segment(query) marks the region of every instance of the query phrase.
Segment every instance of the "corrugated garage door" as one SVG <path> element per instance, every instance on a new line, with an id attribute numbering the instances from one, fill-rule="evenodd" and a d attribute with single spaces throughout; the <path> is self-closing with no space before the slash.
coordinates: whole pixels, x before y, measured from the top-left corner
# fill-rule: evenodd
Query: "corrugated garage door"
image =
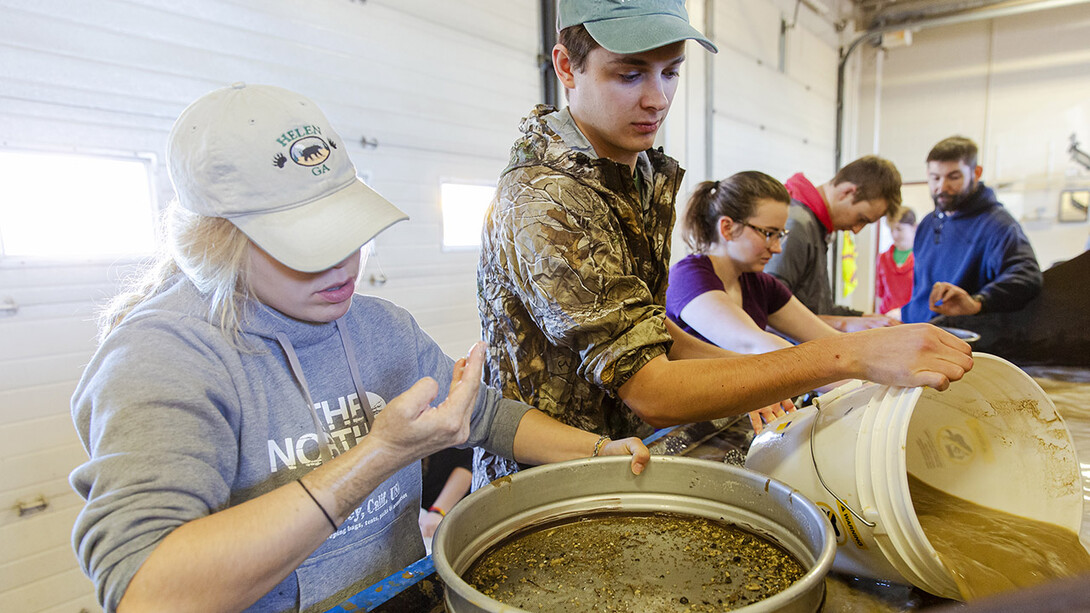
<path id="1" fill-rule="evenodd" d="M 377 261 L 388 280 L 385 285 L 361 289 L 382 295 L 409 308 L 449 354 L 461 353 L 480 335 L 475 303 L 476 250 L 442 251 L 438 196 L 440 181 L 493 182 L 504 164 L 518 121 L 539 98 L 537 2 L 530 0 L 197 0 L 182 3 L 159 0 L 0 0 L 0 148 L 153 156 L 152 183 L 160 206 L 172 196 L 162 159 L 170 123 L 187 103 L 209 90 L 238 81 L 275 84 L 304 92 L 322 106 L 370 183 L 411 215 L 411 221 L 392 228 L 377 244 Z M 90 584 L 78 570 L 68 537 L 81 502 L 67 485 L 67 473 L 86 457 L 70 422 L 68 399 L 95 345 L 94 305 L 112 293 L 133 262 L 9 258 L 0 261 L 0 611 L 63 611 L 98 610 Z M 46 509 L 32 512 L 41 499 Z M 19 516 L 19 502 L 29 511 Z"/>

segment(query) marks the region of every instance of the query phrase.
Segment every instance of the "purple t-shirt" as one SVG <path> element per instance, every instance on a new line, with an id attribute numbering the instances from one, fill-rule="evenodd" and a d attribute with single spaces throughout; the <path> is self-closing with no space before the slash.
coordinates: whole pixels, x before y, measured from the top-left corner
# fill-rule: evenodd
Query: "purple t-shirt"
<path id="1" fill-rule="evenodd" d="M 694 254 L 688 256 L 670 268 L 666 300 L 667 316 L 684 330 L 703 340 L 708 340 L 683 321 L 679 313 L 696 297 L 710 291 L 724 291 L 724 286 L 714 270 L 711 260 L 706 255 Z M 742 293 L 742 308 L 762 331 L 767 327 L 769 314 L 776 312 L 788 303 L 793 295 L 784 283 L 766 273 L 743 273 L 740 278 Z"/>

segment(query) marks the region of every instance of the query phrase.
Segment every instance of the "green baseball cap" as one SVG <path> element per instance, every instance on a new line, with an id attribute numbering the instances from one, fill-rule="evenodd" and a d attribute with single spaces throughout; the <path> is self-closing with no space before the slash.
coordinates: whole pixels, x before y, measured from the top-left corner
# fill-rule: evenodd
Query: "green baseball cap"
<path id="1" fill-rule="evenodd" d="M 558 31 L 568 27 L 583 24 L 595 41 L 608 51 L 623 54 L 639 53 L 684 40 L 694 39 L 709 51 L 716 53 L 718 48 L 701 33 L 689 24 L 684 0 L 559 0 L 557 22 Z"/>

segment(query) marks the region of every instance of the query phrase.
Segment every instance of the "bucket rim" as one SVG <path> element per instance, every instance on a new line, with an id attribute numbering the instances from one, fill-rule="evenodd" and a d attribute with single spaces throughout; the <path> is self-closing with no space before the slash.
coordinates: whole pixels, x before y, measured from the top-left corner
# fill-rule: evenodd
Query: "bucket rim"
<path id="1" fill-rule="evenodd" d="M 790 499 L 792 504 L 801 506 L 810 517 L 818 521 L 816 525 L 821 534 L 822 545 L 819 551 L 808 552 L 814 557 L 813 564 L 799 580 L 772 596 L 735 610 L 743 613 L 747 611 L 778 610 L 783 606 L 804 597 L 812 590 L 820 589 L 824 600 L 824 581 L 832 567 L 836 552 L 836 541 L 829 521 L 816 505 L 797 490 L 771 477 L 749 469 L 706 460 L 676 456 L 654 455 L 651 459 L 652 463 L 675 465 L 675 469 L 683 469 L 687 466 L 730 474 L 760 483 L 759 488 Z M 592 458 L 584 458 L 532 467 L 499 479 L 506 482 L 497 486 L 493 484 L 484 486 L 473 492 L 451 510 L 438 528 L 433 542 L 432 559 L 437 572 L 446 585 L 444 599 L 449 607 L 452 587 L 460 598 L 472 597 L 472 604 L 487 610 L 503 611 L 513 613 L 528 613 L 523 609 L 516 608 L 486 596 L 465 581 L 452 565 L 453 556 L 446 551 L 446 533 L 459 522 L 462 516 L 472 514 L 474 503 L 466 504 L 472 497 L 478 505 L 493 487 L 515 487 L 545 471 L 569 470 L 584 465 L 594 465 L 598 468 L 619 465 L 628 471 L 630 456 L 601 456 Z M 607 496 L 615 493 L 606 491 L 601 494 Z"/>

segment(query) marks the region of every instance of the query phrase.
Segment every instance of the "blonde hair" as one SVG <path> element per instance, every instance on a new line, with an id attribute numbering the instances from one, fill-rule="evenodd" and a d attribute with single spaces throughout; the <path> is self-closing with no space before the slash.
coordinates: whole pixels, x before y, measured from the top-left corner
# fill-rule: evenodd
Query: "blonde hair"
<path id="1" fill-rule="evenodd" d="M 109 302 L 99 315 L 100 341 L 122 322 L 136 307 L 166 290 L 176 275 L 183 274 L 195 285 L 200 293 L 211 298 L 208 319 L 216 323 L 226 338 L 241 348 L 240 324 L 243 306 L 252 296 L 247 283 L 249 239 L 227 219 L 203 216 L 184 209 L 175 200 L 162 215 L 161 226 L 165 245 L 156 258 L 125 283 L 123 290 Z"/>

